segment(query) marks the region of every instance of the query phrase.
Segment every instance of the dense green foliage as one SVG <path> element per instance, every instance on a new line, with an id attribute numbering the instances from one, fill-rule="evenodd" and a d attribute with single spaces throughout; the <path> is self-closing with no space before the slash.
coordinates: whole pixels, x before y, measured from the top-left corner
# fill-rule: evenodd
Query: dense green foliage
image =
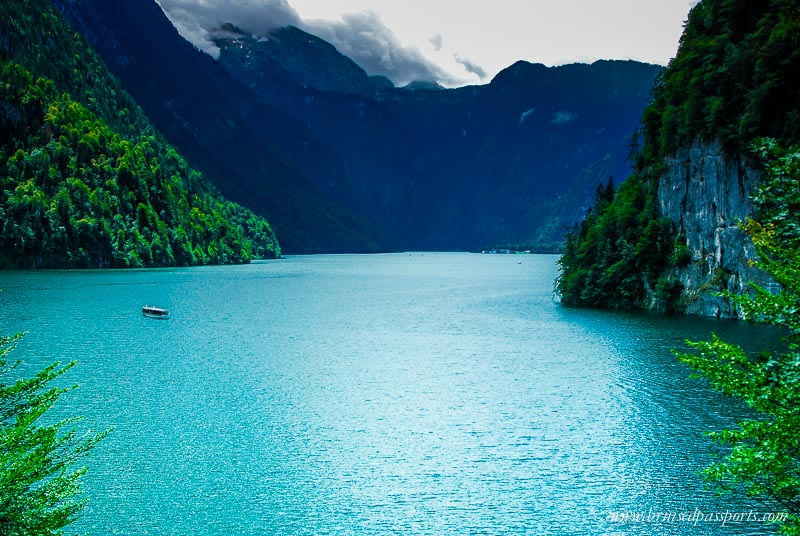
<path id="1" fill-rule="evenodd" d="M 725 342 L 716 337 L 709 341 L 691 343 L 696 353 L 678 354 L 682 360 L 709 379 L 713 387 L 729 395 L 743 400 L 761 416 L 740 422 L 738 429 L 714 432 L 710 434 L 715 441 L 732 447 L 727 457 L 706 470 L 706 477 L 728 489 L 740 489 L 754 496 L 764 496 L 778 503 L 792 515 L 782 529 L 783 534 L 800 535 L 800 343 L 800 258 L 797 253 L 800 249 L 800 148 L 783 154 L 772 141 L 761 145 L 760 154 L 770 158 L 763 183 L 755 196 L 758 209 L 757 221 L 749 221 L 746 226 L 759 253 L 759 264 L 783 287 L 777 295 L 757 287 L 754 297 L 728 296 L 743 308 L 747 318 L 781 327 L 789 332 L 787 351 L 750 356 L 743 349 Z"/>
<path id="2" fill-rule="evenodd" d="M 156 1 L 49 0 L 102 56 L 108 67 L 142 108 L 153 125 L 181 155 L 226 197 L 267 218 L 280 239 L 282 250 L 296 253 L 373 252 L 390 248 L 389 237 L 375 225 L 344 206 L 352 206 L 352 195 L 337 204 L 327 191 L 340 192 L 347 182 L 344 163 L 327 144 L 321 143 L 301 119 L 266 104 L 244 85 L 233 79 L 215 59 L 199 50 L 180 36 Z M 113 121 L 76 92 L 72 96 L 107 121 L 114 131 Z M 54 68 L 52 73 L 31 69 L 34 73 L 54 79 L 71 77 L 71 73 Z M 89 69 L 82 72 L 87 79 L 99 76 L 106 88 L 105 74 Z M 105 91 L 104 98 L 110 103 L 124 93 Z M 55 51 L 60 62 L 72 56 Z M 81 61 L 93 60 L 90 54 Z"/>
<path id="3" fill-rule="evenodd" d="M 583 223 L 567 237 L 560 276 L 555 287 L 566 304 L 611 307 L 652 307 L 669 310 L 676 307 L 682 288 L 679 282 L 657 277 L 665 268 L 687 262 L 687 252 L 674 244 L 680 244 L 656 207 L 657 180 L 664 169 L 663 158 L 698 140 L 721 140 L 730 154 L 740 154 L 756 136 L 775 136 L 786 143 L 800 140 L 800 63 L 800 8 L 795 1 L 775 0 L 703 0 L 692 9 L 682 37 L 678 53 L 655 86 L 652 101 L 642 114 L 642 125 L 633 155 L 636 174 L 620 187 L 617 197 L 604 209 L 594 208 Z M 646 301 L 655 295 L 656 304 Z"/>
<path id="4" fill-rule="evenodd" d="M 776 0 L 704 0 L 693 8 L 682 36 L 679 51 L 654 89 L 653 101 L 643 114 L 644 150 L 640 156 L 646 162 L 667 155 L 699 138 L 707 140 L 720 139 L 730 152 L 744 152 L 755 137 L 769 135 L 790 143 L 800 142 L 800 87 L 796 82 L 800 77 L 800 6 L 796 1 Z"/>
<path id="5" fill-rule="evenodd" d="M 594 205 L 584 220 L 567 235 L 563 254 L 559 260 L 561 271 L 555 287 L 565 304 L 598 307 L 633 308 L 642 302 L 648 288 L 657 288 L 667 294 L 675 291 L 657 277 L 669 260 L 672 252 L 672 226 L 670 220 L 658 217 L 653 198 L 649 193 L 648 186 L 634 175 L 623 183 L 616 193 L 611 181 L 605 186 L 598 186 Z"/>
<path id="6" fill-rule="evenodd" d="M 17 364 L 9 363 L 7 357 L 22 336 L 0 337 L 0 534 L 7 536 L 47 536 L 63 534 L 62 528 L 73 522 L 84 506 L 87 499 L 80 497 L 80 481 L 87 468 L 76 468 L 75 463 L 103 439 L 108 433 L 91 433 L 79 438 L 74 425 L 78 419 L 72 418 L 45 425 L 41 422 L 60 396 L 74 388 L 48 387 L 52 382 L 72 367 L 74 362 L 62 367 L 56 363 L 35 374 L 32 378 L 24 378 L 8 381 Z"/>
<path id="7" fill-rule="evenodd" d="M 29 2 L 5 2 L 0 9 L 3 48 L 0 59 L 0 266 L 33 267 L 97 267 L 160 266 L 247 262 L 253 257 L 275 257 L 280 252 L 269 224 L 245 209 L 221 198 L 195 170 L 157 135 L 139 110 L 76 35 L 70 31 L 47 2 Z"/>

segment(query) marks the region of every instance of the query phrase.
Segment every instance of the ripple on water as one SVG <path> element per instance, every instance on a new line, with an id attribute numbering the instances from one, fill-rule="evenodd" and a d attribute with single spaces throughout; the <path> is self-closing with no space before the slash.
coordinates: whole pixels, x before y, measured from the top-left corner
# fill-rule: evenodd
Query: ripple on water
<path id="1" fill-rule="evenodd" d="M 247 266 L 176 270 L 85 272 L 0 272 L 0 320 L 12 330 L 31 331 L 18 352 L 34 365 L 57 355 L 80 360 L 69 379 L 82 386 L 59 410 L 84 414 L 88 425 L 117 429 L 92 456 L 86 486 L 92 501 L 75 529 L 96 534 L 497 534 L 767 534 L 761 525 L 616 524 L 608 519 L 612 512 L 732 510 L 750 506 L 704 490 L 698 471 L 711 460 L 712 448 L 702 432 L 732 424 L 742 409 L 693 380 L 669 350 L 688 337 L 703 338 L 712 330 L 759 345 L 765 333 L 746 326 L 701 320 L 564 309 L 552 300 L 551 285 L 556 273 L 553 256 L 531 256 L 520 266 L 511 257 L 458 254 L 297 257 Z M 165 322 L 141 318 L 140 308 L 145 302 L 171 308 L 174 318 Z"/>

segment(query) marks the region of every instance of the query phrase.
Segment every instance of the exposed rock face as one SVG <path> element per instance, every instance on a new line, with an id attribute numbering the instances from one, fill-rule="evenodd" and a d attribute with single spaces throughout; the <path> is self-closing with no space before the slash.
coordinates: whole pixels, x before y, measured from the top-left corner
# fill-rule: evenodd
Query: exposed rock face
<path id="1" fill-rule="evenodd" d="M 668 170 L 659 178 L 658 199 L 662 214 L 674 222 L 679 234 L 679 244 L 685 244 L 691 254 L 691 260 L 683 266 L 671 269 L 666 275 L 680 281 L 685 286 L 682 300 L 687 314 L 728 318 L 737 318 L 742 315 L 724 299 L 713 295 L 723 289 L 739 294 L 748 293 L 750 281 L 768 288 L 775 285 L 766 273 L 752 266 L 750 262 L 756 258 L 755 248 L 739 225 L 752 214 L 753 206 L 749 196 L 760 180 L 760 173 L 748 167 L 742 158 L 733 158 L 725 154 L 719 143 L 706 143 L 696 142 L 665 161 Z"/>

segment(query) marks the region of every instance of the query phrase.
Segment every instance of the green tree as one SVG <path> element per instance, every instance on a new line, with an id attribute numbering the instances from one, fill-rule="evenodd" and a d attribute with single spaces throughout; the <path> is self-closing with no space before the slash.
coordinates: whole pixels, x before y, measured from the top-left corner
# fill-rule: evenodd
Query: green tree
<path id="1" fill-rule="evenodd" d="M 49 0 L 8 0 L 0 3 L 0 188 L 0 267 L 39 268 L 86 268 L 184 265 L 202 263 L 247 263 L 254 257 L 279 258 L 280 248 L 270 224 L 243 207 L 226 200 L 161 137 L 84 40 L 76 34 Z M 209 252 L 199 256 L 183 254 L 185 250 Z"/>
<path id="2" fill-rule="evenodd" d="M 678 354 L 680 359 L 709 379 L 712 387 L 730 396 L 743 400 L 757 413 L 757 417 L 742 421 L 736 429 L 710 433 L 712 440 L 732 447 L 726 457 L 706 469 L 706 477 L 724 489 L 741 490 L 753 496 L 765 497 L 781 505 L 790 515 L 781 528 L 783 534 L 800 535 L 800 343 L 800 218 L 800 150 L 796 148 L 784 153 L 773 141 L 768 140 L 758 145 L 759 156 L 768 158 L 763 182 L 753 198 L 758 210 L 757 219 L 747 222 L 746 227 L 758 251 L 760 266 L 772 275 L 782 289 L 776 293 L 754 285 L 754 296 L 727 296 L 741 306 L 748 319 L 780 327 L 788 331 L 786 350 L 779 352 L 763 352 L 756 356 L 749 355 L 741 348 L 714 337 L 709 341 L 690 343 L 696 352 Z"/>
<path id="3" fill-rule="evenodd" d="M 599 185 L 595 193 L 595 203 L 582 223 L 567 233 L 564 252 L 559 260 L 560 272 L 554 288 L 565 305 L 611 308 L 632 308 L 641 303 L 648 288 L 654 289 L 658 283 L 658 274 L 667 264 L 674 248 L 672 224 L 668 219 L 656 217 L 654 194 L 651 187 L 634 175 L 620 185 L 616 191 L 611 181 L 605 186 Z"/>
<path id="4" fill-rule="evenodd" d="M 81 496 L 81 478 L 87 470 L 84 466 L 76 468 L 75 463 L 89 452 L 109 432 L 91 433 L 79 438 L 74 425 L 80 418 L 70 418 L 48 424 L 45 415 L 53 406 L 61 395 L 75 388 L 52 387 L 50 383 L 75 365 L 74 361 L 63 367 L 58 363 L 54 363 L 30 378 L 6 382 L 19 363 L 9 363 L 7 356 L 15 347 L 22 334 L 10 337 L 0 336 L 0 534 L 7 536 L 46 536 L 63 534 L 63 528 L 73 522 L 85 505 L 86 499 Z"/>
<path id="5" fill-rule="evenodd" d="M 583 225 L 568 236 L 556 289 L 565 304 L 594 307 L 682 309 L 680 281 L 667 278 L 659 281 L 669 263 L 689 263 L 686 250 L 673 251 L 673 245 L 679 245 L 675 232 L 663 218 L 656 201 L 660 178 L 667 169 L 665 159 L 696 142 L 721 142 L 727 156 L 736 162 L 757 136 L 775 136 L 786 144 L 800 143 L 800 85 L 794 83 L 800 73 L 800 6 L 796 0 L 702 0 L 691 10 L 681 38 L 678 53 L 655 83 L 651 102 L 642 113 L 642 126 L 632 144 L 635 174 L 618 186 L 616 196 L 605 209 L 599 203 L 587 216 Z M 643 187 L 644 203 L 631 194 L 636 183 Z"/>

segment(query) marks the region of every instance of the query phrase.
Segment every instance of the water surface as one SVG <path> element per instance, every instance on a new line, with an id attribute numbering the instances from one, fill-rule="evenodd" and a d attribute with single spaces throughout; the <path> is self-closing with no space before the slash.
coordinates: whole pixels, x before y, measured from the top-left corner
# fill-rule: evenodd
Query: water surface
<path id="1" fill-rule="evenodd" d="M 67 380 L 82 385 L 59 404 L 58 412 L 86 415 L 85 425 L 116 430 L 91 456 L 85 487 L 92 500 L 76 528 L 92 534 L 223 535 L 300 534 L 768 534 L 762 523 L 615 521 L 614 514 L 770 511 L 766 508 L 705 490 L 699 472 L 715 451 L 702 432 L 732 425 L 743 409 L 689 377 L 689 370 L 669 352 L 688 338 L 706 338 L 711 331 L 755 347 L 766 344 L 772 332 L 735 322 L 563 308 L 552 296 L 556 257 L 417 254 L 294 257 L 244 266 L 160 270 L 0 272 L 0 325 L 3 333 L 29 331 L 16 353 L 30 371 L 56 359 L 80 361 Z M 141 317 L 144 303 L 172 309 L 173 318 L 166 321 Z"/>

